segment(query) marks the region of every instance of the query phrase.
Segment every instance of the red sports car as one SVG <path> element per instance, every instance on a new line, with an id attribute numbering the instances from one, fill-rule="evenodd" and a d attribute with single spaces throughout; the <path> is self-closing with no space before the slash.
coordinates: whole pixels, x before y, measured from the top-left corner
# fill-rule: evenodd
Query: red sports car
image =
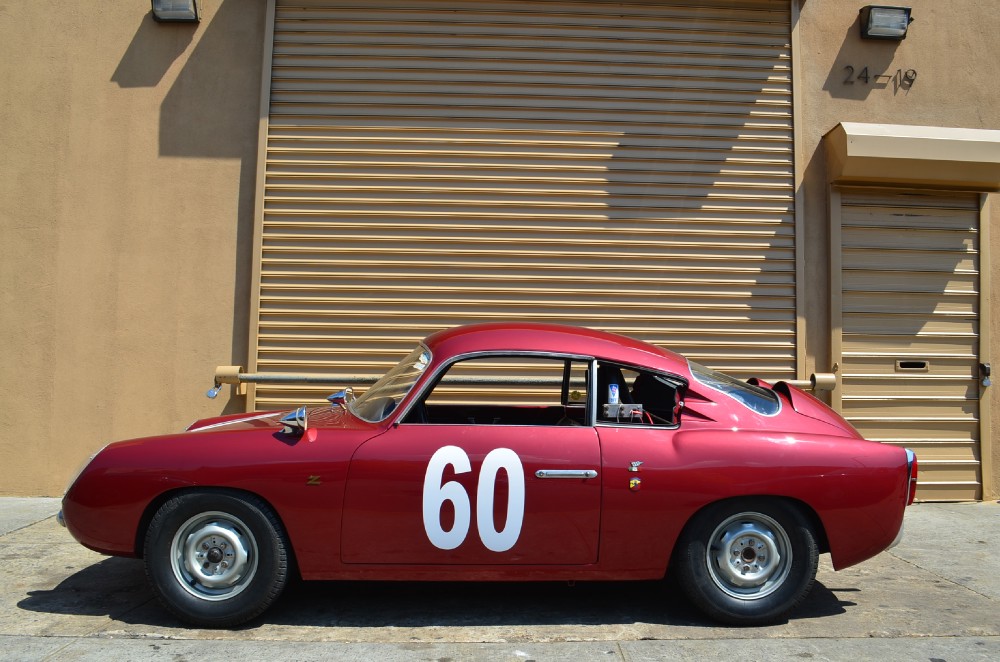
<path id="1" fill-rule="evenodd" d="M 279 595 L 291 575 L 323 580 L 650 580 L 673 572 L 691 601 L 712 618 L 739 625 L 771 623 L 784 617 L 811 591 L 819 553 L 829 552 L 837 570 L 862 561 L 893 545 L 914 492 L 917 468 L 913 452 L 864 440 L 846 421 L 813 397 L 782 382 L 738 381 L 674 353 L 630 338 L 581 328 L 527 324 L 492 324 L 461 327 L 433 334 L 358 398 L 348 391 L 331 396 L 331 405 L 286 412 L 244 414 L 200 420 L 183 433 L 114 443 L 101 450 L 71 483 L 59 518 L 79 542 L 100 553 L 143 558 L 154 594 L 180 619 L 199 626 L 231 627 L 260 615 Z"/>

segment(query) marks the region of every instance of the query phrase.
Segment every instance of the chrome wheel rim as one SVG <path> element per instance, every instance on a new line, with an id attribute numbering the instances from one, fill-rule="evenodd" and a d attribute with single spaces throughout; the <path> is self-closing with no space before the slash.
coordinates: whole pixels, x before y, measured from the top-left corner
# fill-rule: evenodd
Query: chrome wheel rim
<path id="1" fill-rule="evenodd" d="M 781 587 L 790 572 L 792 561 L 791 543 L 783 527 L 775 519 L 760 513 L 746 512 L 731 516 L 717 526 L 709 540 L 709 547 L 706 559 L 709 573 L 713 581 L 725 594 L 740 599 L 759 599 L 769 595 Z"/>
<path id="2" fill-rule="evenodd" d="M 249 528 L 242 520 L 228 513 L 216 512 L 205 512 L 191 518 L 182 525 L 174 536 L 171 545 L 171 563 L 173 574 L 181 586 L 190 594 L 204 600 L 217 601 L 231 598 L 243 591 L 251 582 L 257 569 L 259 555 L 256 541 Z"/>

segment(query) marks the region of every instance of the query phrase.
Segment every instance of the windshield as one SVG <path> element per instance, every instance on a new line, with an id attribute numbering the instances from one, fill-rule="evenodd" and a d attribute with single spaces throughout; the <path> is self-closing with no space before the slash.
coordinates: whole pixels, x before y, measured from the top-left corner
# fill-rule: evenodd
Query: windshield
<path id="1" fill-rule="evenodd" d="M 781 406 L 779 398 L 773 391 L 757 386 L 753 386 L 728 375 L 715 371 L 693 361 L 688 360 L 689 366 L 696 381 L 712 389 L 728 395 L 756 413 L 766 416 L 776 415 L 780 410 Z"/>
<path id="2" fill-rule="evenodd" d="M 370 422 L 378 422 L 387 418 L 406 395 L 429 364 L 431 356 L 430 351 L 421 345 L 387 373 L 362 395 L 347 406 L 355 416 Z"/>

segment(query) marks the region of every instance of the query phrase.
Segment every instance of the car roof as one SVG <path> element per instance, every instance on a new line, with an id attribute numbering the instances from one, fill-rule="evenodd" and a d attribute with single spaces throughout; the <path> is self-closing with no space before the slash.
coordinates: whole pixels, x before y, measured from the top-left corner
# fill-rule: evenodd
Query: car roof
<path id="1" fill-rule="evenodd" d="M 513 352 L 535 352 L 589 356 L 676 373 L 687 374 L 687 360 L 675 352 L 625 336 L 587 328 L 566 325 L 531 323 L 488 323 L 455 327 L 432 334 L 423 342 L 438 360 L 460 355 L 494 351 Z"/>

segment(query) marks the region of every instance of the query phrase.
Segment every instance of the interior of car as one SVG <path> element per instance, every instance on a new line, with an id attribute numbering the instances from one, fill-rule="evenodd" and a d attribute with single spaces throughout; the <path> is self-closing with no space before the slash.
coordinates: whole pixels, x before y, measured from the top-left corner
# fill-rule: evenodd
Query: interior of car
<path id="1" fill-rule="evenodd" d="M 468 359 L 454 363 L 436 382 L 425 397 L 411 409 L 403 423 L 455 425 L 585 426 L 589 424 L 588 397 L 590 361 L 544 357 L 491 357 Z M 607 362 L 599 362 L 597 369 L 597 424 L 607 425 L 677 426 L 684 382 L 679 378 Z"/>

